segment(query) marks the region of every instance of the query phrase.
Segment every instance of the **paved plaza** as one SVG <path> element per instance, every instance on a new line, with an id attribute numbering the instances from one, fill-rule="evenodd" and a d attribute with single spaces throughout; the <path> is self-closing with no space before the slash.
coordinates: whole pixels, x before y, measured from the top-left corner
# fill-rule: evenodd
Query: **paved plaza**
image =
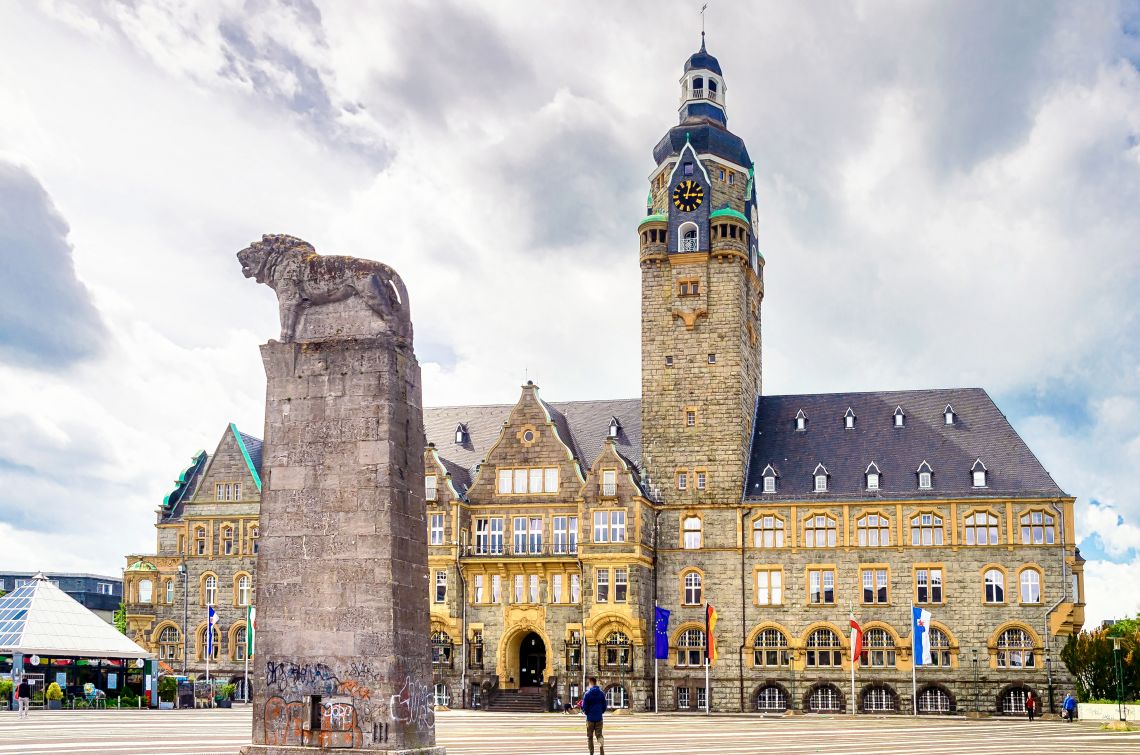
<path id="1" fill-rule="evenodd" d="M 607 755 L 636 755 L 666 752 L 670 755 L 706 755 L 710 753 L 829 753 L 834 755 L 903 754 L 917 753 L 999 755 L 1011 753 L 1103 755 L 1140 752 L 1140 733 L 1105 733 L 1092 723 L 1066 724 L 1056 721 L 932 719 L 901 716 L 878 718 L 821 717 L 769 718 L 747 716 L 647 715 L 606 717 Z M 37 755 L 72 753 L 234 755 L 249 738 L 251 719 L 249 709 L 234 710 L 33 712 L 29 720 L 21 721 L 12 713 L 0 713 L 0 754 Z M 503 753 L 514 755 L 580 755 L 586 752 L 583 720 L 576 716 L 455 712 L 438 713 L 438 739 L 451 755 L 481 755 Z"/>

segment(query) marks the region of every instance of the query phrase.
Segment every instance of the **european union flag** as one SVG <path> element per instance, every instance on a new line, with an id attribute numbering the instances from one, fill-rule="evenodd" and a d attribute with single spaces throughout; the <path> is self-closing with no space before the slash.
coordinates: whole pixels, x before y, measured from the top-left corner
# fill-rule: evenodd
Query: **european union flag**
<path id="1" fill-rule="evenodd" d="M 659 607 L 655 607 L 655 624 L 654 628 L 655 636 L 655 658 L 660 659 L 669 659 L 668 625 L 670 614 L 669 610 Z"/>

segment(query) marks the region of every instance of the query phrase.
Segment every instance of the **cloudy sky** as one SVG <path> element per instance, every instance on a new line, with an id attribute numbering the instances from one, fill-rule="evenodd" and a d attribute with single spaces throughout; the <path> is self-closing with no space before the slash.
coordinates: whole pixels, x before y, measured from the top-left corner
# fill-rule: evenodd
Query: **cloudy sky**
<path id="1" fill-rule="evenodd" d="M 153 550 L 153 512 L 197 448 L 213 449 L 229 421 L 260 436 L 264 382 L 256 346 L 277 332 L 273 293 L 242 278 L 234 253 L 264 232 L 298 234 L 325 252 L 380 258 L 400 271 L 410 287 L 427 404 L 512 401 L 528 375 L 552 401 L 639 395 L 637 221 L 643 213 L 652 146 L 675 120 L 680 67 L 699 42 L 698 2 L 430 2 L 315 3 L 310 0 L 42 2 L 0 5 L 0 568 L 118 572 L 125 553 Z M 1087 558 L 1088 622 L 1140 610 L 1140 387 L 1140 4 L 1012 2 L 714 3 L 708 11 L 709 47 L 725 69 L 730 127 L 746 140 L 757 167 L 761 246 L 766 258 L 764 389 L 768 393 L 967 386 L 987 387 L 1062 487 L 1077 497 L 1079 540 Z"/>

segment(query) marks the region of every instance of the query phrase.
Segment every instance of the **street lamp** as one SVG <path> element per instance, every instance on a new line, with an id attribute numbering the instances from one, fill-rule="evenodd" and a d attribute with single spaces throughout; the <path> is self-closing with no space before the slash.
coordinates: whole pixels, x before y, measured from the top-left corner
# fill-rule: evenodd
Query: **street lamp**
<path id="1" fill-rule="evenodd" d="M 1123 683 L 1122 652 L 1121 641 L 1119 637 L 1113 637 L 1114 666 L 1117 688 L 1118 713 L 1120 721 L 1124 721 L 1126 717 L 1123 702 Z"/>
<path id="2" fill-rule="evenodd" d="M 978 649 L 973 647 L 972 652 L 973 678 L 974 711 L 976 715 L 979 711 L 978 704 L 979 682 L 978 676 L 979 672 L 978 659 Z"/>
<path id="3" fill-rule="evenodd" d="M 1050 655 L 1046 652 L 1045 662 L 1047 670 L 1047 687 L 1049 703 L 1049 710 L 1050 714 L 1055 713 L 1054 706 L 1054 690 L 1051 669 L 1052 659 Z"/>
<path id="4" fill-rule="evenodd" d="M 184 558 L 178 567 L 178 572 L 182 579 L 182 587 L 184 598 L 184 607 L 182 627 L 183 646 L 182 663 L 182 672 L 183 676 L 187 676 L 188 638 L 188 601 L 187 578 L 187 571 Z"/>

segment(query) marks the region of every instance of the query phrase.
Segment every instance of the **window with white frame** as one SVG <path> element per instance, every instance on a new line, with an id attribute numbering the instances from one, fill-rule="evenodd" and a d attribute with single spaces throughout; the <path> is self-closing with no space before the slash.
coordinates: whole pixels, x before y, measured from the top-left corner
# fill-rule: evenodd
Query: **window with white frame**
<path id="1" fill-rule="evenodd" d="M 997 667 L 1002 668 L 1034 668 L 1035 660 L 1032 637 L 1022 628 L 1011 628 L 1002 632 L 997 642 Z"/>
<path id="2" fill-rule="evenodd" d="M 949 693 L 939 688 L 931 686 L 923 690 L 919 693 L 917 709 L 919 713 L 949 713 L 951 709 Z"/>
<path id="3" fill-rule="evenodd" d="M 952 653 L 949 638 L 945 632 L 935 627 L 928 628 L 928 637 L 931 653 L 932 665 L 947 668 L 951 668 L 951 659 Z"/>
<path id="4" fill-rule="evenodd" d="M 905 422 L 905 414 L 901 407 L 896 407 L 893 415 L 894 427 L 903 427 Z"/>
<path id="5" fill-rule="evenodd" d="M 541 603 L 541 586 L 540 579 L 538 575 L 533 574 L 529 576 L 530 600 L 531 603 Z"/>
<path id="6" fill-rule="evenodd" d="M 702 542 L 702 523 L 699 517 L 692 516 L 683 518 L 683 547 L 686 549 L 697 549 L 701 548 Z"/>
<path id="7" fill-rule="evenodd" d="M 447 572 L 442 570 L 435 572 L 435 585 L 434 602 L 439 603 L 445 602 L 447 589 Z M 478 597 L 475 602 L 482 602 Z"/>
<path id="8" fill-rule="evenodd" d="M 435 706 L 440 707 L 446 707 L 450 705 L 450 696 L 448 687 L 445 683 L 437 682 L 434 686 L 434 693 L 433 697 Z"/>
<path id="9" fill-rule="evenodd" d="M 594 532 L 593 541 L 596 543 L 605 543 L 609 541 L 609 519 L 607 511 L 595 511 L 593 516 L 594 520 Z"/>
<path id="10" fill-rule="evenodd" d="M 815 713 L 834 713 L 841 711 L 842 701 L 841 692 L 832 684 L 825 684 L 815 688 L 810 694 L 808 701 L 808 711 Z"/>
<path id="11" fill-rule="evenodd" d="M 429 534 L 429 545 L 444 545 L 444 513 L 431 513 L 429 520 L 430 525 Z"/>
<path id="12" fill-rule="evenodd" d="M 525 598 L 525 583 L 523 575 L 515 575 L 513 580 L 514 592 L 514 603 L 523 603 Z"/>
<path id="13" fill-rule="evenodd" d="M 844 425 L 845 429 L 854 429 L 855 425 L 855 421 L 856 417 L 852 409 L 848 407 L 848 409 L 844 416 Z"/>
<path id="14" fill-rule="evenodd" d="M 699 667 L 704 665 L 705 645 L 705 633 L 702 629 L 692 628 L 681 632 L 677 644 L 677 667 Z"/>
<path id="15" fill-rule="evenodd" d="M 890 545 L 890 526 L 889 519 L 881 514 L 870 513 L 856 519 L 858 545 L 864 547 L 885 547 Z"/>
<path id="16" fill-rule="evenodd" d="M 842 645 L 837 633 L 829 629 L 821 628 L 812 631 L 808 638 L 806 654 L 806 663 L 808 667 L 841 667 Z"/>
<path id="17" fill-rule="evenodd" d="M 698 490 L 706 490 L 707 472 L 700 470 L 695 470 L 695 482 Z"/>
<path id="18" fill-rule="evenodd" d="M 681 470 L 676 473 L 676 481 L 677 489 L 682 491 L 688 489 L 688 474 L 686 470 Z"/>
<path id="19" fill-rule="evenodd" d="M 1053 545 L 1055 536 L 1054 529 L 1054 516 L 1040 511 L 1030 511 L 1019 517 L 1022 543 L 1039 545 L 1046 544 Z"/>
<path id="20" fill-rule="evenodd" d="M 688 687 L 677 687 L 676 690 L 677 708 L 680 710 L 688 710 L 690 707 L 690 691 Z"/>
<path id="21" fill-rule="evenodd" d="M 703 579 L 701 574 L 696 571 L 687 571 L 682 575 L 683 585 L 683 604 L 691 606 L 701 604 L 703 597 Z"/>
<path id="22" fill-rule="evenodd" d="M 806 520 L 804 528 L 804 547 L 813 548 L 835 547 L 837 543 L 837 524 L 835 519 L 828 515 L 821 514 L 812 516 Z"/>
<path id="23" fill-rule="evenodd" d="M 897 710 L 897 701 L 893 692 L 888 688 L 884 686 L 872 686 L 863 693 L 863 697 L 862 708 L 864 712 L 891 712 Z"/>
<path id="24" fill-rule="evenodd" d="M 754 547 L 773 548 L 780 548 L 785 546 L 785 524 L 783 519 L 774 515 L 763 515 L 755 519 L 753 523 L 753 541 Z"/>
<path id="25" fill-rule="evenodd" d="M 860 570 L 863 589 L 863 604 L 888 604 L 888 570 L 884 568 L 865 568 Z"/>
<path id="26" fill-rule="evenodd" d="M 237 605 L 242 607 L 251 605 L 252 600 L 252 581 L 250 576 L 243 575 L 238 578 L 237 585 Z"/>
<path id="27" fill-rule="evenodd" d="M 629 581 L 629 575 L 628 568 L 622 567 L 617 567 L 614 571 L 614 601 L 618 603 L 624 603 L 628 601 Z"/>
<path id="28" fill-rule="evenodd" d="M 175 591 L 174 580 L 165 580 L 165 603 L 169 604 L 173 604 Z"/>
<path id="29" fill-rule="evenodd" d="M 427 475 L 425 478 L 425 500 L 430 501 L 437 501 L 437 475 Z"/>
<path id="30" fill-rule="evenodd" d="M 538 554 L 542 553 L 543 547 L 543 519 L 532 517 L 529 521 L 528 544 L 528 552 L 532 554 Z"/>
<path id="31" fill-rule="evenodd" d="M 498 604 L 502 602 L 502 580 L 501 575 L 496 574 L 491 576 L 491 599 L 492 603 Z"/>
<path id="32" fill-rule="evenodd" d="M 137 584 L 137 594 L 139 603 L 149 603 L 153 602 L 153 582 L 148 579 L 142 579 Z"/>
<path id="33" fill-rule="evenodd" d="M 602 470 L 602 495 L 608 497 L 617 495 L 617 485 L 616 481 L 617 475 L 617 470 Z"/>
<path id="34" fill-rule="evenodd" d="M 1005 575 L 1000 569 L 987 569 L 984 575 L 984 594 L 985 602 L 991 604 L 1000 604 L 1005 602 Z"/>
<path id="35" fill-rule="evenodd" d="M 111 583 L 100 582 L 98 585 L 98 593 L 104 595 L 113 595 L 113 589 L 114 585 Z M 0 589 L 2 589 L 3 580 L 0 580 Z"/>
<path id="36" fill-rule="evenodd" d="M 756 697 L 756 710 L 760 712 L 771 713 L 784 713 L 787 709 L 787 695 L 781 688 L 775 685 L 767 685 L 758 690 Z"/>
<path id="37" fill-rule="evenodd" d="M 786 635 L 777 628 L 767 628 L 757 633 L 753 642 L 754 665 L 760 667 L 787 667 L 789 663 L 788 642 Z"/>
<path id="38" fill-rule="evenodd" d="M 548 494 L 557 493 L 559 488 L 559 467 L 545 467 L 543 468 L 499 468 L 498 473 L 498 481 L 497 492 L 501 495 L 541 494 Z"/>
<path id="39" fill-rule="evenodd" d="M 776 493 L 776 479 L 774 475 L 765 475 L 763 478 L 763 493 Z"/>
<path id="40" fill-rule="evenodd" d="M 473 578 L 473 603 L 480 604 L 484 602 L 485 595 L 484 590 L 484 575 L 480 574 L 476 574 Z M 444 602 L 444 598 L 446 593 L 446 572 L 437 572 L 436 602 Z M 441 589 L 441 580 L 442 582 L 442 592 Z"/>
<path id="41" fill-rule="evenodd" d="M 924 567 L 915 569 L 916 602 L 920 604 L 937 604 L 942 603 L 943 591 L 943 569 L 934 567 Z"/>
<path id="42" fill-rule="evenodd" d="M 181 637 L 178 629 L 172 626 L 168 626 L 163 628 L 159 635 L 158 646 L 159 644 L 159 660 L 175 660 L 181 650 Z"/>
<path id="43" fill-rule="evenodd" d="M 870 628 L 864 634 L 863 650 L 860 660 L 861 665 L 876 668 L 883 668 L 894 667 L 896 663 L 896 649 L 894 640 L 890 633 L 881 628 Z"/>
<path id="44" fill-rule="evenodd" d="M 515 517 L 512 524 L 513 546 L 512 545 L 514 554 L 525 554 L 527 550 L 528 517 Z"/>
<path id="45" fill-rule="evenodd" d="M 606 568 L 595 568 L 596 578 L 595 602 L 600 603 L 609 602 L 610 569 Z"/>
<path id="46" fill-rule="evenodd" d="M 557 604 L 563 601 L 563 574 L 554 574 L 551 578 L 551 602 Z"/>
<path id="47" fill-rule="evenodd" d="M 578 517 L 557 516 L 553 518 L 554 554 L 572 554 L 577 552 L 577 539 Z"/>
<path id="48" fill-rule="evenodd" d="M 835 570 L 831 568 L 813 568 L 808 570 L 809 600 L 810 604 L 835 604 Z"/>
<path id="49" fill-rule="evenodd" d="M 1041 585 L 1041 576 L 1039 572 L 1032 568 L 1025 568 L 1020 575 L 1020 591 L 1019 596 L 1021 604 L 1038 604 L 1042 602 Z"/>
<path id="50" fill-rule="evenodd" d="M 944 536 L 942 517 L 932 513 L 921 513 L 911 518 L 911 546 L 919 546 L 942 545 Z"/>
<path id="51" fill-rule="evenodd" d="M 570 577 L 571 602 L 576 604 L 580 602 L 581 580 L 579 574 L 571 574 Z"/>
<path id="52" fill-rule="evenodd" d="M 756 599 L 758 605 L 782 605 L 782 569 L 776 568 L 763 568 L 756 571 Z"/>
<path id="53" fill-rule="evenodd" d="M 213 575 L 208 575 L 204 581 L 204 603 L 207 607 L 216 605 L 217 587 L 217 577 Z"/>
<path id="54" fill-rule="evenodd" d="M 876 491 L 880 489 L 881 473 L 876 463 L 872 462 L 865 470 L 865 477 L 866 489 L 869 491 Z"/>
<path id="55" fill-rule="evenodd" d="M 805 413 L 800 409 L 795 416 L 795 429 L 798 431 L 805 431 L 807 418 Z"/>
<path id="56" fill-rule="evenodd" d="M 973 487 L 979 488 L 983 488 L 987 486 L 987 470 L 981 463 L 979 459 L 972 470 L 972 481 Z"/>
<path id="57" fill-rule="evenodd" d="M 818 472 L 818 470 L 814 476 L 814 492 L 827 492 L 828 488 L 828 476 L 826 472 Z"/>
<path id="58" fill-rule="evenodd" d="M 967 546 L 978 545 L 999 545 L 999 521 L 997 516 L 989 512 L 982 511 L 972 513 L 966 516 L 964 521 L 965 531 L 965 542 Z"/>

